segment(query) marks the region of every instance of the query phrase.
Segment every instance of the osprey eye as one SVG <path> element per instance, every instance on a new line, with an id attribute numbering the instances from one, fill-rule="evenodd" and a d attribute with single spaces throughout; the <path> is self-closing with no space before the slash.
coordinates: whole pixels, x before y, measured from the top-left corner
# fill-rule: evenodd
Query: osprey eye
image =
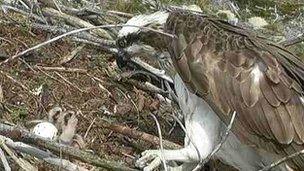
<path id="1" fill-rule="evenodd" d="M 121 48 L 125 48 L 127 45 L 127 40 L 125 39 L 119 39 L 117 42 L 117 46 Z"/>

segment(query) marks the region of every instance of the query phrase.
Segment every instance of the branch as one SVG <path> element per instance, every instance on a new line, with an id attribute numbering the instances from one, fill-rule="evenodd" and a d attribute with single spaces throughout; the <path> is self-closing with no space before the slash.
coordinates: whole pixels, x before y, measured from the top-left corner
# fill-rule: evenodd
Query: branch
<path id="1" fill-rule="evenodd" d="M 136 171 L 136 169 L 134 169 L 124 166 L 117 162 L 103 159 L 98 156 L 78 149 L 51 141 L 46 139 L 41 138 L 29 132 L 16 127 L 14 127 L 4 124 L 0 123 L 0 135 L 2 135 L 10 138 L 16 141 L 21 141 L 25 143 L 32 144 L 38 146 L 38 147 L 48 149 L 59 154 L 63 154 L 79 160 L 83 162 L 91 164 L 96 166 L 105 168 L 111 170 L 132 171 Z"/>
<path id="2" fill-rule="evenodd" d="M 59 158 L 53 154 L 49 152 L 44 151 L 35 147 L 31 146 L 21 142 L 15 142 L 9 138 L 5 137 L 0 135 L 0 139 L 9 147 L 22 153 L 25 153 L 43 160 L 48 163 L 54 165 L 58 167 L 64 168 L 65 170 L 72 171 L 76 170 L 81 171 L 87 171 L 86 169 L 79 166 L 67 160 Z"/>
<path id="3" fill-rule="evenodd" d="M 56 67 L 40 66 L 37 65 L 32 67 L 33 69 L 37 69 L 47 71 L 56 71 L 61 72 L 72 73 L 87 74 L 87 70 L 86 69 L 74 68 L 60 67 Z"/>
<path id="4" fill-rule="evenodd" d="M 84 28 L 77 29 L 66 33 L 59 36 L 53 38 L 49 40 L 36 45 L 17 54 L 12 56 L 0 63 L 0 66 L 5 64 L 12 60 L 13 60 L 28 53 L 41 47 L 56 41 L 60 39 L 77 33 L 94 29 L 103 28 L 107 28 L 126 27 L 136 27 L 147 30 L 156 32 L 165 36 L 167 36 L 171 38 L 175 38 L 175 36 L 171 34 L 161 32 L 157 30 L 147 27 L 138 26 L 132 25 L 119 24 L 115 25 L 107 25 L 95 26 Z"/>
<path id="5" fill-rule="evenodd" d="M 284 41 L 279 44 L 283 45 L 284 47 L 288 47 L 294 45 L 298 43 L 300 43 L 304 41 L 304 34 L 303 33 L 294 38 L 287 40 Z"/>
<path id="6" fill-rule="evenodd" d="M 95 26 L 90 23 L 77 17 L 72 16 L 64 13 L 60 13 L 60 12 L 52 8 L 44 8 L 43 11 L 47 16 L 51 16 L 59 19 L 63 19 L 66 22 L 76 27 L 93 27 Z M 109 39 L 113 39 L 111 35 L 105 30 L 102 28 L 97 28 L 92 32 L 99 36 L 103 38 Z"/>
<path id="7" fill-rule="evenodd" d="M 275 162 L 267 166 L 260 170 L 258 171 L 266 171 L 270 170 L 275 167 L 288 160 L 298 156 L 304 154 L 304 150 L 300 150 L 302 151 L 299 151 L 283 158 L 282 158 Z"/>
<path id="8" fill-rule="evenodd" d="M 126 126 L 122 126 L 117 124 L 111 124 L 106 121 L 102 120 L 103 119 L 96 118 L 96 120 L 95 125 L 101 128 L 106 128 L 111 130 L 117 133 L 119 133 L 135 139 L 143 140 L 150 143 L 154 145 L 160 145 L 159 142 L 159 138 L 156 136 L 130 128 Z M 177 149 L 181 148 L 181 146 L 172 142 L 167 140 L 163 140 L 163 144 L 165 148 L 173 149 Z"/>
<path id="9" fill-rule="evenodd" d="M 9 165 L 5 155 L 2 149 L 0 147 L 0 155 L 1 161 L 3 165 L 5 171 L 11 171 L 11 169 Z"/>

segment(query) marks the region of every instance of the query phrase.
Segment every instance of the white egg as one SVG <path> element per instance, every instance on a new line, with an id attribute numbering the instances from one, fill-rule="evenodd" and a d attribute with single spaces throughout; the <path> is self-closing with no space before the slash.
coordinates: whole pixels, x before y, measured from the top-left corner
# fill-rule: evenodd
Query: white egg
<path id="1" fill-rule="evenodd" d="M 33 132 L 34 134 L 44 138 L 52 140 L 56 137 L 58 130 L 52 123 L 48 122 L 43 122 L 38 124 L 34 127 Z"/>

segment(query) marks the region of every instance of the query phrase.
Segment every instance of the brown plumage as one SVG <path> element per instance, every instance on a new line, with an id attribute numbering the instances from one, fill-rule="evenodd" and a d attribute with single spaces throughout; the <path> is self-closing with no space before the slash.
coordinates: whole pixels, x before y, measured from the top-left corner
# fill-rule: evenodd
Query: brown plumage
<path id="1" fill-rule="evenodd" d="M 304 79 L 304 64 L 300 59 L 287 50 L 264 39 L 258 37 L 241 28 L 233 26 L 227 23 L 207 16 L 191 14 L 187 12 L 176 11 L 172 11 L 165 26 L 165 31 L 172 34 L 177 35 L 176 39 L 167 38 L 168 50 L 170 53 L 176 69 L 187 86 L 205 100 L 217 113 L 221 119 L 228 123 L 233 111 L 237 111 L 237 118 L 234 124 L 233 131 L 241 141 L 259 149 L 265 150 L 279 155 L 283 157 L 303 149 L 304 147 L 304 105 L 300 98 L 303 97 Z M 288 162 L 291 167 L 300 170 L 304 170 L 304 156 L 299 156 Z"/>

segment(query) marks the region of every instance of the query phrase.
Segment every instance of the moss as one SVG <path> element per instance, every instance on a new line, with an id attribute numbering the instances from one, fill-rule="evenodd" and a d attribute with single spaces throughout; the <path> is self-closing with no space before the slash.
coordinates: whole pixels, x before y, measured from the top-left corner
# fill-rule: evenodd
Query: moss
<path id="1" fill-rule="evenodd" d="M 13 122 L 15 122 L 26 119 L 26 118 L 28 115 L 28 109 L 24 106 L 18 106 L 18 108 L 15 108 L 11 110 L 12 119 L 15 121 Z"/>
<path id="2" fill-rule="evenodd" d="M 109 4 L 108 8 L 111 9 L 116 9 L 117 11 L 121 11 L 131 13 L 143 13 L 149 10 L 149 6 L 142 3 L 142 0 L 124 1 L 126 0 L 117 0 L 109 2 Z M 199 6 L 203 9 L 204 9 L 209 5 L 210 1 L 210 0 L 168 0 L 160 0 L 161 3 L 167 5 L 165 4 L 176 5 L 184 5 L 195 4 Z"/>
<path id="3" fill-rule="evenodd" d="M 297 14 L 301 12 L 304 12 L 304 4 L 288 2 L 284 2 L 280 7 L 280 11 L 284 14 L 289 15 L 293 15 Z"/>
<path id="4" fill-rule="evenodd" d="M 297 0 L 284 1 L 278 0 L 253 0 L 249 1 L 245 0 L 236 0 L 237 4 L 239 5 L 241 9 L 245 9 L 247 8 L 251 10 L 251 11 L 254 15 L 263 17 L 268 18 L 273 16 L 274 10 L 270 10 L 268 9 L 272 8 L 276 7 L 278 11 L 277 12 L 282 15 L 297 15 L 304 11 L 304 4 Z M 256 8 L 259 7 L 261 8 Z M 265 9 L 260 9 L 263 8 Z"/>

